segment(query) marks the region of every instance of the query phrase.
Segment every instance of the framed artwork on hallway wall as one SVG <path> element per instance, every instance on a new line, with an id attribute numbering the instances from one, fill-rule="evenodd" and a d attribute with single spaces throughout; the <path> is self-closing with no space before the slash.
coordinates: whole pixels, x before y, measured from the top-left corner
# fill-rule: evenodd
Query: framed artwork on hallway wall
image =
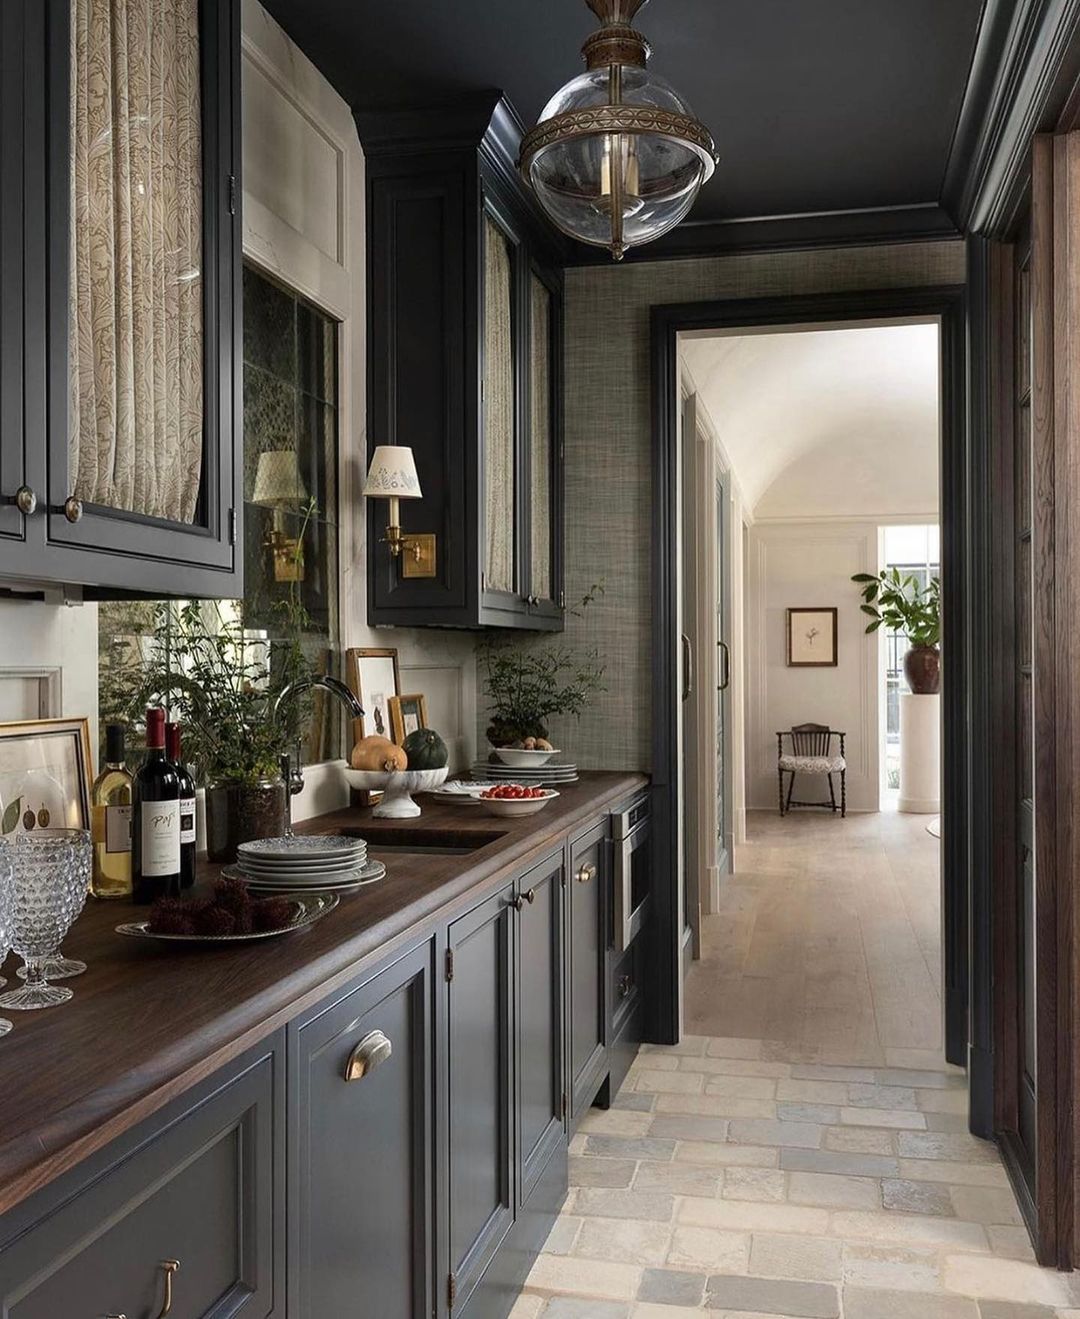
<path id="1" fill-rule="evenodd" d="M 838 612 L 836 607 L 807 607 L 803 608 L 788 608 L 786 612 L 787 640 L 787 666 L 792 667 L 835 667 L 838 663 Z"/>

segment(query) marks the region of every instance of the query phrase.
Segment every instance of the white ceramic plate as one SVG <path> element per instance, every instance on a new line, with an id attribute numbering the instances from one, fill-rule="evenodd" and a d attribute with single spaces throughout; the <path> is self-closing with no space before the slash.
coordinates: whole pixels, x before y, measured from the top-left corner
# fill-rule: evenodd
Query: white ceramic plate
<path id="1" fill-rule="evenodd" d="M 301 857 L 305 859 L 340 859 L 356 850 L 357 839 L 338 835 L 296 835 L 250 841 L 239 845 L 238 853 L 244 856 L 266 859 L 276 859 Z"/>
<path id="2" fill-rule="evenodd" d="M 282 893 L 296 894 L 310 892 L 344 894 L 355 891 L 381 880 L 386 874 L 385 864 L 373 861 L 367 864 L 364 868 L 337 879 L 322 881 L 318 883 L 299 883 L 292 881 L 253 880 L 243 875 L 236 876 L 244 881 L 251 892 L 266 895 Z"/>
<path id="3" fill-rule="evenodd" d="M 554 756 L 561 754 L 560 750 L 556 749 L 548 750 L 518 749 L 507 747 L 493 748 L 495 755 L 504 763 L 510 766 L 518 768 L 539 766 L 543 765 Z"/>
<path id="4" fill-rule="evenodd" d="M 218 935 L 196 935 L 156 933 L 148 930 L 149 920 L 121 924 L 116 927 L 117 933 L 127 936 L 159 941 L 192 944 L 206 944 L 239 943 L 276 937 L 306 927 L 331 911 L 338 905 L 339 899 L 335 893 L 321 892 L 295 897 L 296 911 L 288 924 L 278 929 L 244 934 Z"/>
<path id="5" fill-rule="evenodd" d="M 365 845 L 354 853 L 337 859 L 308 864 L 300 864 L 286 861 L 264 862 L 241 856 L 236 863 L 240 870 L 255 877 L 264 876 L 278 878 L 294 875 L 298 877 L 315 876 L 361 867 L 366 861 L 367 849 Z"/>
<path id="6" fill-rule="evenodd" d="M 485 808 L 490 814 L 501 817 L 519 817 L 534 814 L 541 810 L 552 800 L 560 795 L 556 790 L 548 789 L 543 797 L 514 799 L 510 798 L 478 798 L 479 804 Z"/>

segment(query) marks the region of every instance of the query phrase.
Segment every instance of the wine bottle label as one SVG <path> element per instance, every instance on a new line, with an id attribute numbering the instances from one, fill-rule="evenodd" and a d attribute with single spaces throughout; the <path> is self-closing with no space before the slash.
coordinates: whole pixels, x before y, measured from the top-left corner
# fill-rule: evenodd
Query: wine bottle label
<path id="1" fill-rule="evenodd" d="M 107 853 L 125 853 L 131 851 L 131 821 L 132 809 L 130 804 L 107 806 L 105 810 L 105 847 Z"/>
<path id="2" fill-rule="evenodd" d="M 180 840 L 182 845 L 196 842 L 196 801 L 194 797 L 186 797 L 179 800 L 180 815 Z"/>
<path id="3" fill-rule="evenodd" d="M 178 874 L 180 867 L 180 802 L 176 800 L 158 802 L 146 800 L 140 804 L 141 822 L 141 873 L 144 878 L 163 878 Z"/>

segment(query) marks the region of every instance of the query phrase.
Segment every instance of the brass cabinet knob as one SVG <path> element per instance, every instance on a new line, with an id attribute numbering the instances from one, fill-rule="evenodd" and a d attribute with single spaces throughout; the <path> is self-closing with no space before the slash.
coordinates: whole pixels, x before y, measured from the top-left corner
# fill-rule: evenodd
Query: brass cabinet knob
<path id="1" fill-rule="evenodd" d="M 82 501 L 72 494 L 64 502 L 62 509 L 64 516 L 68 522 L 73 524 L 79 522 L 83 515 L 83 505 Z"/>
<path id="2" fill-rule="evenodd" d="M 591 862 L 579 868 L 575 875 L 577 882 L 584 884 L 588 883 L 597 876 L 597 866 Z"/>
<path id="3" fill-rule="evenodd" d="M 530 888 L 528 891 L 511 899 L 510 905 L 519 912 L 523 910 L 526 904 L 530 904 L 534 903 L 536 896 L 536 892 L 534 888 Z"/>
<path id="4" fill-rule="evenodd" d="M 23 484 L 16 492 L 13 501 L 20 512 L 25 516 L 31 516 L 37 509 L 37 496 L 32 487 Z"/>
<path id="5" fill-rule="evenodd" d="M 620 999 L 625 999 L 630 993 L 633 987 L 633 981 L 631 976 L 623 974 L 619 980 L 619 995 Z"/>
<path id="6" fill-rule="evenodd" d="M 376 1070 L 392 1056 L 392 1041 L 380 1030 L 374 1030 L 365 1036 L 354 1048 L 346 1064 L 344 1078 L 347 1082 L 358 1081 Z"/>

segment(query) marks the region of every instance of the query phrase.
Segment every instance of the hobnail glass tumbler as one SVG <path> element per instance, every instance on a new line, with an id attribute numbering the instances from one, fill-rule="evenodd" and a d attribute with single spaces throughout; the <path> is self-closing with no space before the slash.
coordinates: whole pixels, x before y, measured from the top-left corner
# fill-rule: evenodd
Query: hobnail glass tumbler
<path id="1" fill-rule="evenodd" d="M 11 847 L 6 839 L 0 839 L 0 966 L 5 961 L 10 949 L 9 937 L 12 888 L 12 866 Z M 4 1018 L 0 1018 L 0 1038 L 12 1029 L 12 1023 Z M 6 979 L 0 976 L 0 984 L 6 984 Z"/>
<path id="2" fill-rule="evenodd" d="M 82 830 L 49 830 L 33 834 L 19 834 L 9 842 L 12 869 L 9 937 L 12 948 L 25 962 L 26 973 L 24 986 L 0 996 L 0 1007 L 16 1010 L 30 1010 L 57 1005 L 71 998 L 72 990 L 47 983 L 46 960 L 55 953 L 85 903 L 93 849 L 89 833 Z"/>

